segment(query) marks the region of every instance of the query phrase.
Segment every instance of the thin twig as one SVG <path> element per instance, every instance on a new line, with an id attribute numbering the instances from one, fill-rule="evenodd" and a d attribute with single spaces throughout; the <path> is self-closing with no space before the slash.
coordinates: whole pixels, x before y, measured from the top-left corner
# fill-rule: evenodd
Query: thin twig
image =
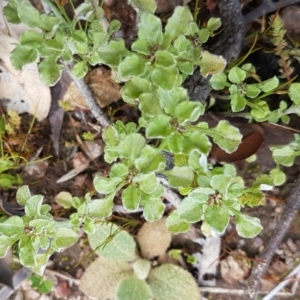
<path id="1" fill-rule="evenodd" d="M 91 91 L 82 78 L 80 79 L 76 78 L 72 73 L 73 63 L 66 63 L 65 66 L 66 70 L 68 74 L 72 79 L 80 92 L 82 95 L 91 112 L 102 127 L 104 128 L 108 127 L 111 123 L 94 98 Z"/>
<path id="2" fill-rule="evenodd" d="M 221 294 L 225 294 L 230 295 L 230 294 L 242 296 L 244 294 L 244 290 L 240 289 L 228 289 L 217 287 L 200 287 L 200 292 L 202 293 Z M 292 296 L 293 296 L 293 294 L 285 292 L 281 292 L 276 294 L 278 295 L 276 296 L 287 297 L 287 298 Z M 260 295 L 264 295 L 268 292 L 266 291 L 258 291 L 258 294 Z M 290 299 L 292 298 L 288 298 Z"/>
<path id="3" fill-rule="evenodd" d="M 294 270 L 289 273 L 283 280 L 268 293 L 262 300 L 271 300 L 277 295 L 280 290 L 288 284 L 289 284 L 294 275 L 298 274 L 300 271 L 300 264 L 298 264 L 294 269 Z"/>
<path id="4" fill-rule="evenodd" d="M 262 278 L 268 267 L 271 261 L 271 260 L 290 226 L 298 211 L 300 207 L 300 175 L 296 181 L 294 187 L 291 191 L 281 216 L 277 222 L 276 227 L 272 236 L 265 249 L 258 258 L 258 261 L 262 261 L 265 263 L 254 263 L 252 271 L 248 283 L 248 288 L 245 293 L 243 300 L 251 300 L 256 299 L 257 291 L 261 283 Z"/>
<path id="5" fill-rule="evenodd" d="M 245 24 L 248 24 L 263 16 L 264 14 L 268 14 L 275 11 L 279 8 L 283 8 L 290 5 L 300 2 L 300 0 L 284 0 L 277 2 L 270 0 L 263 0 L 261 4 L 252 11 L 245 15 L 244 18 Z"/>

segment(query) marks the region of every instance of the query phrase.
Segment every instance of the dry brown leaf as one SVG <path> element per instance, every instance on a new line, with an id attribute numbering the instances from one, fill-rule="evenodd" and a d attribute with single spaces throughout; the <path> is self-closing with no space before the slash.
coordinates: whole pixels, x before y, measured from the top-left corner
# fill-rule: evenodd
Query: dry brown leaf
<path id="1" fill-rule="evenodd" d="M 120 85 L 111 79 L 111 71 L 103 67 L 99 67 L 89 72 L 85 77 L 85 81 L 90 88 L 95 99 L 101 108 L 103 108 L 121 99 L 120 89 L 121 89 Z M 90 110 L 80 92 L 77 88 L 73 81 L 71 82 L 65 94 L 64 93 L 63 101 L 69 102 L 74 108 L 78 108 L 84 110 Z"/>
<path id="2" fill-rule="evenodd" d="M 50 89 L 40 81 L 37 65 L 36 63 L 32 63 L 25 66 L 21 72 L 15 70 L 11 64 L 10 59 L 10 53 L 14 48 L 18 41 L 6 35 L 0 33 L 0 41 L 1 39 L 0 48 L 0 105 L 8 110 L 12 110 L 20 114 L 27 112 L 35 116 L 40 121 L 46 118 L 50 109 L 51 99 Z"/>

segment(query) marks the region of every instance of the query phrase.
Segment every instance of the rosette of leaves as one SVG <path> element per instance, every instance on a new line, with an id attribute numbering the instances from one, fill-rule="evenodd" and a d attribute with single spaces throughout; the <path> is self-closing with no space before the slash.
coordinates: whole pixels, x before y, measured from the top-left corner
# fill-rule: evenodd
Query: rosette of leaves
<path id="1" fill-rule="evenodd" d="M 122 78 L 126 81 L 131 78 L 138 77 L 146 79 L 157 88 L 169 91 L 182 84 L 186 77 L 194 72 L 194 67 L 199 64 L 201 74 L 205 77 L 210 74 L 213 74 L 224 69 L 226 63 L 224 59 L 213 55 L 206 51 L 202 51 L 201 46 L 213 33 L 217 29 L 221 26 L 220 20 L 215 18 L 210 19 L 206 28 L 200 29 L 194 21 L 190 10 L 186 7 L 176 7 L 174 13 L 168 20 L 164 32 L 162 29 L 162 24 L 160 19 L 152 14 L 147 12 L 141 13 L 138 35 L 138 39 L 131 46 L 132 52 L 126 56 L 124 60 L 118 65 L 118 72 Z M 134 102 L 135 98 L 131 99 L 129 94 L 124 100 Z"/>
<path id="2" fill-rule="evenodd" d="M 53 86 L 60 79 L 63 68 L 63 63 L 69 61 L 76 61 L 72 71 L 75 76 L 79 78 L 84 77 L 88 70 L 89 65 L 95 65 L 104 61 L 112 65 L 118 65 L 127 51 L 123 40 L 109 42 L 111 35 L 120 28 L 120 23 L 115 20 L 110 23 L 107 29 L 103 27 L 99 21 L 104 16 L 104 12 L 102 8 L 94 3 L 82 3 L 75 11 L 75 16 L 72 21 L 68 18 L 63 6 L 56 6 L 50 1 L 47 2 L 53 12 L 49 14 L 42 14 L 36 9 L 26 0 L 10 0 L 7 6 L 4 7 L 3 11 L 8 22 L 16 24 L 26 24 L 30 29 L 21 34 L 18 44 L 11 54 L 11 61 L 15 69 L 20 70 L 27 64 L 37 62 L 41 79 L 46 85 Z M 85 20 L 87 30 L 83 30 L 79 20 Z"/>
<path id="3" fill-rule="evenodd" d="M 260 122 L 267 120 L 270 114 L 270 111 L 267 103 L 260 99 L 271 93 L 278 87 L 279 81 L 277 77 L 274 77 L 265 81 L 256 83 L 246 83 L 245 80 L 251 77 L 257 80 L 257 77 L 255 73 L 255 68 L 250 64 L 246 64 L 241 67 L 236 66 L 230 69 L 227 76 L 225 72 L 221 72 L 212 76 L 210 80 L 210 84 L 214 90 L 224 90 L 228 89 L 230 96 L 229 98 L 232 111 L 237 112 L 244 110 L 246 106 L 251 108 L 250 115 L 256 120 Z"/>
<path id="4" fill-rule="evenodd" d="M 241 177 L 237 176 L 235 168 L 231 165 L 225 165 L 222 167 L 216 167 L 211 170 L 207 169 L 204 164 L 200 173 L 201 167 L 200 165 L 194 184 L 198 186 L 188 193 L 188 196 L 183 199 L 176 210 L 171 213 L 166 222 L 168 229 L 172 232 L 177 233 L 189 230 L 190 223 L 194 223 L 202 220 L 214 233 L 223 234 L 228 225 L 231 216 L 235 216 L 236 229 L 239 235 L 243 237 L 252 237 L 257 235 L 262 229 L 259 219 L 248 216 L 241 212 L 241 205 L 240 198 L 245 192 L 244 182 Z M 258 198 L 254 198 L 255 194 L 259 194 L 259 189 L 248 190 L 248 197 L 252 195 L 252 205 L 260 205 L 259 201 L 262 197 L 261 192 Z"/>
<path id="5" fill-rule="evenodd" d="M 27 267 L 37 274 L 42 275 L 49 258 L 55 251 L 58 252 L 65 248 L 70 247 L 78 241 L 78 235 L 74 230 L 62 222 L 55 221 L 50 213 L 51 207 L 46 204 L 42 204 L 43 196 L 39 195 L 32 196 L 27 186 L 23 186 L 18 189 L 16 197 L 18 203 L 24 206 L 25 210 L 25 215 L 21 217 L 17 216 L 12 216 L 8 218 L 0 224 L 0 257 L 4 257 L 11 246 L 18 244 L 18 254 L 21 264 Z"/>
<path id="6" fill-rule="evenodd" d="M 245 81 L 250 77 L 257 80 L 256 69 L 250 64 L 246 64 L 241 67 L 236 66 L 230 69 L 227 76 L 225 72 L 221 72 L 212 76 L 210 83 L 213 89 L 218 90 L 224 90 L 228 89 L 230 95 L 229 97 L 232 111 L 235 112 L 243 111 L 247 105 L 250 109 L 250 116 L 259 122 L 269 121 L 268 122 L 276 123 L 280 120 L 287 124 L 290 119 L 288 115 L 291 114 L 295 114 L 300 115 L 299 107 L 300 99 L 300 83 L 288 83 L 289 89 L 283 93 L 287 93 L 293 103 L 288 108 L 288 104 L 284 101 L 280 101 L 278 109 L 271 111 L 270 110 L 267 102 L 262 99 L 280 89 L 278 77 L 274 77 L 258 83 L 246 83 Z"/>
<path id="7" fill-rule="evenodd" d="M 164 170 L 165 166 L 165 159 L 162 155 L 160 150 L 146 144 L 145 138 L 140 134 L 136 133 L 136 125 L 132 123 L 124 124 L 119 121 L 114 125 L 107 128 L 103 136 L 104 140 L 106 144 L 105 149 L 105 157 L 106 161 L 111 162 L 115 161 L 119 159 L 118 163 L 113 164 L 108 177 L 100 176 L 95 177 L 94 182 L 95 189 L 100 193 L 106 195 L 102 201 L 113 205 L 113 199 L 118 191 L 125 187 L 122 193 L 122 199 L 124 207 L 130 211 L 136 211 L 141 205 L 143 208 L 145 220 L 154 221 L 161 218 L 165 207 L 161 199 L 163 189 L 156 179 L 155 173 Z"/>

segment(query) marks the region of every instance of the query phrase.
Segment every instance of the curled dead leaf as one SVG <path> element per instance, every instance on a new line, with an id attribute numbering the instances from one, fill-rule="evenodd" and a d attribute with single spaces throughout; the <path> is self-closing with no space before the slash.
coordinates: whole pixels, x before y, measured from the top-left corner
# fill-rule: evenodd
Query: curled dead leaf
<path id="1" fill-rule="evenodd" d="M 211 150 L 210 155 L 211 158 L 219 162 L 234 162 L 242 160 L 247 158 L 251 156 L 256 153 L 259 148 L 264 140 L 263 132 L 262 128 L 255 124 L 250 124 L 248 125 L 252 130 L 252 132 L 246 135 L 245 135 L 237 149 L 237 150 L 232 153 L 228 153 L 224 150 L 214 144 Z"/>

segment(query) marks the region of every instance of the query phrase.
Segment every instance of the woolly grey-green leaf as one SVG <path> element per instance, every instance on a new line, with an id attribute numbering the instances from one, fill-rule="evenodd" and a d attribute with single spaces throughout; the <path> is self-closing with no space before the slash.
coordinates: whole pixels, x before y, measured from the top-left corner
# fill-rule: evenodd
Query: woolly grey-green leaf
<path id="1" fill-rule="evenodd" d="M 184 299 L 195 300 L 200 300 L 200 290 L 194 279 L 190 273 L 186 271 L 179 267 L 172 264 L 165 264 L 153 269 L 150 273 L 147 281 L 156 300 L 180 300 Z"/>

